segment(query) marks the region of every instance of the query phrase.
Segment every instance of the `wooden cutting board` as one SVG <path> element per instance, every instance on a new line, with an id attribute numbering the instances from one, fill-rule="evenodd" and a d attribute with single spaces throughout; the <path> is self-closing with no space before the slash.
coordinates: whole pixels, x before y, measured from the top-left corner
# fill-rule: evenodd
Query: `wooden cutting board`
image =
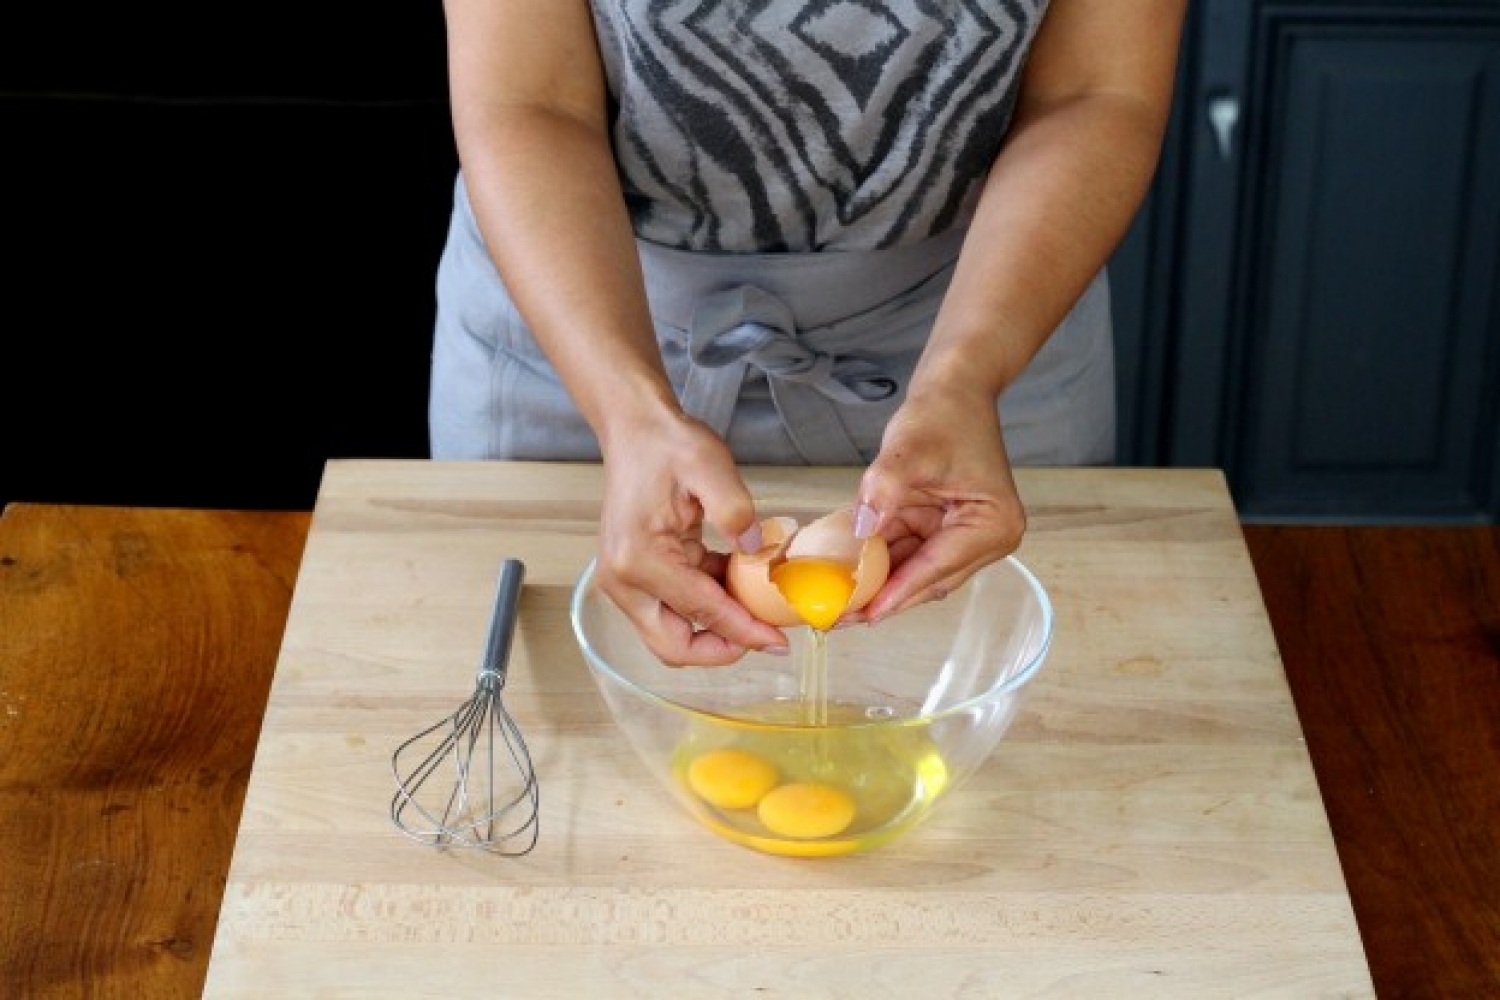
<path id="1" fill-rule="evenodd" d="M 1031 522 L 1020 556 L 1050 591 L 1058 621 L 1052 654 L 1020 716 L 990 761 L 922 826 L 896 843 L 864 856 L 789 860 L 723 842 L 694 823 L 659 789 L 610 720 L 573 639 L 567 613 L 572 583 L 593 554 L 602 473 L 590 464 L 337 461 L 327 467 L 289 617 L 237 837 L 204 995 L 211 997 L 823 998 L 1172 997 L 1355 997 L 1374 996 L 1348 894 L 1260 592 L 1224 481 L 1216 470 L 1022 470 L 1018 477 Z M 450 712 L 471 693 L 501 559 L 519 556 L 528 568 L 505 700 L 530 742 L 542 784 L 541 841 L 522 859 L 438 850 L 407 840 L 390 823 L 391 752 L 401 740 Z M 746 474 L 763 510 L 823 511 L 852 499 L 856 472 L 845 469 L 752 469 Z"/>

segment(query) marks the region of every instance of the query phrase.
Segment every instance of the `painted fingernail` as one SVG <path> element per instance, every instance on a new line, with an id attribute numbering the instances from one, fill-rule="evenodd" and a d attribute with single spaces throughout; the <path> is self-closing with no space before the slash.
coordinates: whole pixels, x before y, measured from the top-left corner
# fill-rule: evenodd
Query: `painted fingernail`
<path id="1" fill-rule="evenodd" d="M 858 539 L 865 539 L 873 535 L 878 524 L 880 514 L 868 504 L 862 503 L 856 508 L 854 520 L 854 536 Z"/>
<path id="2" fill-rule="evenodd" d="M 762 530 L 758 521 L 737 537 L 736 543 L 738 548 L 742 553 L 751 554 L 759 551 L 763 545 Z"/>

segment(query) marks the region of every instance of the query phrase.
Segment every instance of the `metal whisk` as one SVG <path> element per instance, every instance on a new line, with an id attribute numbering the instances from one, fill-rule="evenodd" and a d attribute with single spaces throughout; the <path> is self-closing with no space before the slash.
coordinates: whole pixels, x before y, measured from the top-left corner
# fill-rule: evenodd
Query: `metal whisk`
<path id="1" fill-rule="evenodd" d="M 506 856 L 524 855 L 536 845 L 539 825 L 539 790 L 532 760 L 519 728 L 504 707 L 501 695 L 506 679 L 507 663 L 525 571 L 521 561 L 507 558 L 501 567 L 488 636 L 474 694 L 456 712 L 402 743 L 390 758 L 398 789 L 391 801 L 391 818 L 403 834 L 428 845 L 475 848 Z M 453 783 L 429 782 L 439 771 L 450 771 Z M 408 770 L 407 761 L 421 760 Z"/>

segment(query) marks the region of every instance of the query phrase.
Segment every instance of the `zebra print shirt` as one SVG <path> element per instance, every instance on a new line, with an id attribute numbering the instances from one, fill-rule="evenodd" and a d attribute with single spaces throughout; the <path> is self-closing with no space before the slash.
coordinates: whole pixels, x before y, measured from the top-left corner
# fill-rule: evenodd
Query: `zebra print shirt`
<path id="1" fill-rule="evenodd" d="M 756 252 L 873 249 L 919 240 L 970 219 L 982 180 L 1008 128 L 1024 59 L 1048 0 L 590 0 L 613 102 L 613 142 L 637 234 L 648 241 L 686 250 Z"/>

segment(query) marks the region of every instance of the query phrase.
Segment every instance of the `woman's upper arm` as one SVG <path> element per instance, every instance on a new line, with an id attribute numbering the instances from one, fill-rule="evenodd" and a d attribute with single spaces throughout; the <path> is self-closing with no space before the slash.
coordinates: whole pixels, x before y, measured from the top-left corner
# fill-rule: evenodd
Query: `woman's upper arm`
<path id="1" fill-rule="evenodd" d="M 1052 0 L 1028 59 L 1021 96 L 1023 109 L 1102 93 L 1147 104 L 1165 118 L 1173 90 L 1179 42 L 1188 0 Z"/>
<path id="2" fill-rule="evenodd" d="M 563 114 L 601 128 L 605 126 L 606 88 L 588 0 L 444 0 L 448 54 L 450 99 L 459 128 L 467 116 L 514 108 Z"/>

